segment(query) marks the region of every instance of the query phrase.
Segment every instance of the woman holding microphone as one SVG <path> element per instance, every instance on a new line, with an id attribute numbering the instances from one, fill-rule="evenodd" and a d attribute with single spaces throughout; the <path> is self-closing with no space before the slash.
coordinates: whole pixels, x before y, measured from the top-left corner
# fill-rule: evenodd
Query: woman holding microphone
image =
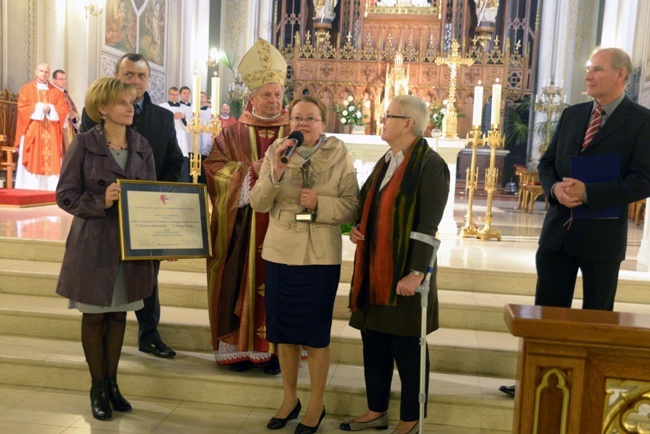
<path id="1" fill-rule="evenodd" d="M 322 101 L 310 96 L 303 96 L 290 103 L 290 131 L 303 133 L 304 141 L 287 159 L 285 151 L 296 144 L 293 140 L 279 139 L 267 151 L 258 180 L 250 194 L 250 204 L 256 212 L 269 212 L 270 222 L 263 246 L 262 256 L 266 261 L 266 286 L 265 303 L 268 341 L 278 345 L 278 355 L 283 378 L 284 396 L 280 409 L 267 425 L 268 430 L 282 429 L 289 421 L 298 417 L 302 406 L 297 394 L 297 378 L 303 345 L 307 348 L 311 387 L 311 397 L 304 416 L 296 428 L 295 434 L 315 433 L 325 415 L 324 393 L 330 362 L 330 337 L 334 302 L 339 281 L 342 256 L 342 240 L 340 225 L 354 221 L 357 213 L 358 187 L 355 171 L 346 146 L 340 139 L 323 135 L 326 122 L 326 109 Z"/>

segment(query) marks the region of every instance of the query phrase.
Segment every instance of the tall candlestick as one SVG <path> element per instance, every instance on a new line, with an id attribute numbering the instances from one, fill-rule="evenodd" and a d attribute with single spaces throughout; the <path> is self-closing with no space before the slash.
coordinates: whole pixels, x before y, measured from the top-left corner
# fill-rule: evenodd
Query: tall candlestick
<path id="1" fill-rule="evenodd" d="M 192 105 L 193 113 L 199 114 L 200 110 L 200 91 L 201 93 L 200 76 L 196 73 L 193 78 L 192 98 Z"/>
<path id="2" fill-rule="evenodd" d="M 219 100 L 220 91 L 219 87 L 220 83 L 219 77 L 213 76 L 211 80 L 211 102 L 213 107 L 216 107 L 216 109 L 213 109 L 213 112 L 218 113 L 220 109 Z"/>
<path id="3" fill-rule="evenodd" d="M 482 125 L 482 109 L 484 88 L 480 84 L 479 80 L 479 85 L 474 87 L 474 98 L 473 115 L 472 126 L 478 126 Z"/>
<path id="4" fill-rule="evenodd" d="M 500 113 L 501 97 L 502 85 L 497 83 L 492 86 L 492 98 L 491 117 L 490 124 L 494 126 L 495 125 L 499 126 L 500 120 Z"/>

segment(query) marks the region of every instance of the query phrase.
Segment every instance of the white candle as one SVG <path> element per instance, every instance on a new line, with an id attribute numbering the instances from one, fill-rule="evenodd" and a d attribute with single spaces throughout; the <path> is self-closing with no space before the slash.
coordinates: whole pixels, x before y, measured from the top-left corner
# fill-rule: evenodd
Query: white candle
<path id="1" fill-rule="evenodd" d="M 500 121 L 500 113 L 501 97 L 502 85 L 497 83 L 492 86 L 492 97 L 491 116 L 491 120 L 490 122 L 492 126 L 497 125 L 498 128 Z"/>
<path id="2" fill-rule="evenodd" d="M 200 91 L 201 93 L 200 76 L 196 73 L 193 78 L 192 99 L 192 105 L 193 113 L 199 114 L 200 108 Z"/>
<path id="3" fill-rule="evenodd" d="M 480 84 L 479 80 L 479 85 L 474 87 L 474 100 L 473 113 L 473 117 L 472 126 L 482 126 L 482 109 L 484 88 Z"/>
<path id="4" fill-rule="evenodd" d="M 220 88 L 219 90 L 220 81 L 218 77 L 214 76 L 213 76 L 211 80 L 211 102 L 213 107 L 217 107 L 217 111 L 214 113 L 218 112 L 220 106 L 219 105 L 219 100 Z"/>

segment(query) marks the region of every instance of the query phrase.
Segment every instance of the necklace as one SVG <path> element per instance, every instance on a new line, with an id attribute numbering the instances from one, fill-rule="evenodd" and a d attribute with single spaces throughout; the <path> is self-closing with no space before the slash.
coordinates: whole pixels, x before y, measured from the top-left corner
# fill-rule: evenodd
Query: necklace
<path id="1" fill-rule="evenodd" d="M 108 141 L 108 145 L 106 146 L 110 149 L 109 150 L 113 151 L 115 155 L 119 156 L 120 155 L 120 151 L 127 151 L 128 147 L 126 143 L 125 146 L 117 146 L 113 143 L 110 141 Z"/>
<path id="2" fill-rule="evenodd" d="M 110 141 L 108 141 L 108 145 L 107 146 L 112 149 L 119 150 L 126 150 L 127 148 L 127 146 L 123 146 L 121 147 L 116 145 Z"/>

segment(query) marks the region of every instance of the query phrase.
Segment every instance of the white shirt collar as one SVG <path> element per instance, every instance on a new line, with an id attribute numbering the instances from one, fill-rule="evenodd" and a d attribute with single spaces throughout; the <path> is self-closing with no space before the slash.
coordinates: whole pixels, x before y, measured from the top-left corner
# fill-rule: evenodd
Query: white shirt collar
<path id="1" fill-rule="evenodd" d="M 397 154 L 394 153 L 392 149 L 390 149 L 385 155 L 385 161 L 386 163 L 390 162 L 391 159 L 395 159 L 398 167 L 401 162 L 402 162 L 405 156 L 404 150 L 400 150 Z"/>
<path id="2" fill-rule="evenodd" d="M 254 108 L 253 108 L 251 112 L 254 116 L 260 119 L 265 120 L 272 120 L 277 118 L 282 115 L 282 111 L 275 116 L 271 117 L 266 117 L 256 114 Z"/>

